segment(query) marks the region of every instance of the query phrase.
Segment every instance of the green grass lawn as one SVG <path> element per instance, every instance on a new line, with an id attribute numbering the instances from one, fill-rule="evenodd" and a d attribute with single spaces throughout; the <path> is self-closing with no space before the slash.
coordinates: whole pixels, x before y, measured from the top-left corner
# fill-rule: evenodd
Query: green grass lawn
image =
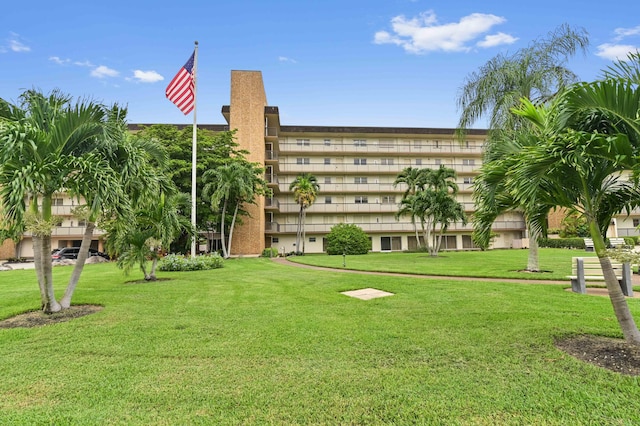
<path id="1" fill-rule="evenodd" d="M 442 252 L 438 257 L 432 257 L 425 253 L 403 253 L 399 252 L 383 253 L 373 253 L 357 256 L 330 256 L 322 254 L 289 257 L 292 261 L 306 264 L 336 268 L 343 268 L 343 261 L 347 269 L 433 275 L 502 278 L 534 279 L 545 280 L 566 280 L 569 286 L 569 281 L 566 277 L 571 274 L 571 257 L 579 257 L 596 256 L 583 250 L 549 249 L 539 249 L 539 267 L 544 272 L 534 274 L 524 271 L 527 266 L 528 250 L 505 250 Z"/>
<path id="2" fill-rule="evenodd" d="M 0 329 L 0 424 L 147 424 L 162 425 L 191 424 L 471 424 L 564 424 L 631 425 L 640 423 L 640 378 L 624 376 L 579 361 L 554 348 L 554 339 L 581 333 L 622 337 L 607 298 L 567 293 L 561 285 L 533 285 L 364 275 L 314 271 L 279 265 L 267 259 L 236 259 L 213 271 L 159 274 L 165 280 L 154 283 L 131 282 L 140 275 L 125 276 L 111 264 L 87 265 L 73 302 L 105 305 L 101 312 L 63 323 L 32 329 Z M 0 319 L 38 307 L 39 299 L 34 271 L 0 272 Z M 340 295 L 341 291 L 371 287 L 395 293 L 392 297 L 363 301 Z M 53 269 L 59 289 L 72 270 L 68 266 Z M 630 304 L 636 318 L 640 313 L 638 300 Z"/>

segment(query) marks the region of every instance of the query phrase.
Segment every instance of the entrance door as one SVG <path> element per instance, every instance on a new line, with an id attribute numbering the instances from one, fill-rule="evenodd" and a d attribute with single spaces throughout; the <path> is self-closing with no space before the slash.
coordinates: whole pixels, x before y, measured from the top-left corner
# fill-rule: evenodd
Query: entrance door
<path id="1" fill-rule="evenodd" d="M 381 237 L 381 251 L 391 251 L 391 237 Z"/>

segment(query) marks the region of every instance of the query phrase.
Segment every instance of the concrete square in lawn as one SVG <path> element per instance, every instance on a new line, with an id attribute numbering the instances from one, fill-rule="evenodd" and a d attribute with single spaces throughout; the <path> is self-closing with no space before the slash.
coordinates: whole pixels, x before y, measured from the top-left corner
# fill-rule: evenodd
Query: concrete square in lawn
<path id="1" fill-rule="evenodd" d="M 395 294 L 372 288 L 365 288 L 363 289 L 341 292 L 341 294 L 351 297 L 357 298 L 363 300 L 368 300 L 377 298 L 391 296 Z"/>

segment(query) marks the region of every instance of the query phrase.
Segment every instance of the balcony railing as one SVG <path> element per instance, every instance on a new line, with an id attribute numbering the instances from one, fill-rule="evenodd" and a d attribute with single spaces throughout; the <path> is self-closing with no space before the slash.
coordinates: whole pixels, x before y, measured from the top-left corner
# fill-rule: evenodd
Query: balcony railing
<path id="1" fill-rule="evenodd" d="M 265 206 L 267 207 L 279 209 L 280 207 L 280 203 L 277 198 L 270 197 L 265 199 Z"/>
<path id="2" fill-rule="evenodd" d="M 408 222 L 395 222 L 391 223 L 358 223 L 356 224 L 366 232 L 373 232 L 377 233 L 384 232 L 400 232 L 405 233 L 414 231 L 413 225 Z M 495 221 L 492 229 L 495 231 L 503 231 L 512 230 L 516 231 L 525 229 L 524 221 Z M 304 230 L 308 233 L 328 233 L 334 224 L 311 224 L 307 223 Z M 459 222 L 448 226 L 448 232 L 472 232 L 473 228 L 472 224 L 463 225 Z M 297 233 L 297 224 L 283 224 L 279 226 L 279 232 L 284 233 Z"/>
<path id="3" fill-rule="evenodd" d="M 268 137 L 278 137 L 278 128 L 276 127 L 266 127 L 265 130 L 265 136 Z"/>

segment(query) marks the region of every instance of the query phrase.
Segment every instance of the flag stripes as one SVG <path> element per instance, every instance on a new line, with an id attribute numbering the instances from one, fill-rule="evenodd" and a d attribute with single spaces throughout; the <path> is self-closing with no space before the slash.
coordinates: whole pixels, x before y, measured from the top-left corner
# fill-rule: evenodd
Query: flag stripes
<path id="1" fill-rule="evenodd" d="M 166 97 L 172 102 L 186 115 L 190 113 L 195 108 L 195 93 L 194 78 L 193 71 L 195 50 L 189 59 L 172 80 L 166 89 Z"/>

